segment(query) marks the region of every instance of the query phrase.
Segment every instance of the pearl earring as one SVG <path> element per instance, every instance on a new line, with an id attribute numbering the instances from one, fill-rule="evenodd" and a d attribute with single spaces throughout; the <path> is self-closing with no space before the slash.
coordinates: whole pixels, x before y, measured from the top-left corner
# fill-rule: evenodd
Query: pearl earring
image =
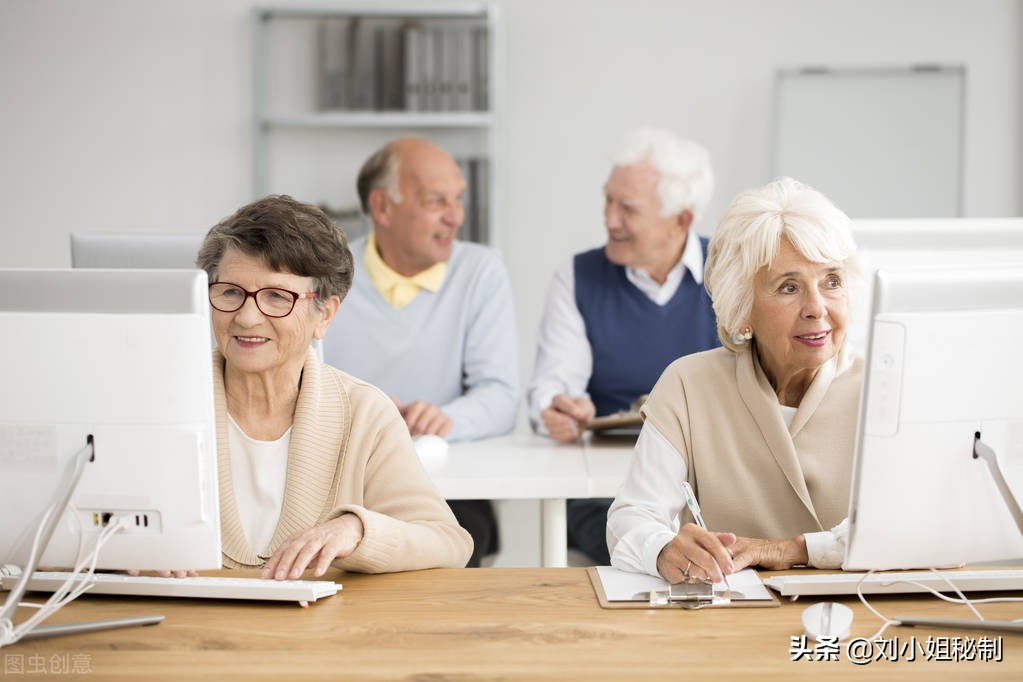
<path id="1" fill-rule="evenodd" d="M 736 345 L 741 345 L 748 342 L 754 337 L 751 329 L 748 327 L 743 330 L 736 332 L 731 335 L 732 342 Z"/>

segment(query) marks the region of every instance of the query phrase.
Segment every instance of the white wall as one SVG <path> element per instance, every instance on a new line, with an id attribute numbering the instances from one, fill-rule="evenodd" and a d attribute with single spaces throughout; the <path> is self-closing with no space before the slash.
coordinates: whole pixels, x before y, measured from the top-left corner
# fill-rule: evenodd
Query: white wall
<path id="1" fill-rule="evenodd" d="M 931 62 L 966 64 L 968 72 L 965 210 L 967 216 L 1018 215 L 1023 184 L 1021 120 L 1023 5 L 1019 0 L 843 0 L 823 3 L 816 0 L 634 0 L 628 1 L 508 0 L 500 5 L 506 40 L 503 153 L 505 184 L 502 247 L 515 283 L 525 374 L 531 369 L 533 341 L 549 273 L 573 252 L 602 243 L 600 187 L 608 171 L 607 155 L 627 128 L 647 124 L 667 126 L 701 142 L 712 151 L 719 187 L 698 230 L 707 235 L 732 194 L 769 180 L 773 74 L 777 68 L 810 64 L 879 65 Z M 67 233 L 73 229 L 130 229 L 203 230 L 250 198 L 250 0 L 0 0 L 0 206 L 0 266 L 67 266 Z"/>
<path id="2" fill-rule="evenodd" d="M 923 62 L 958 63 L 967 66 L 965 213 L 968 217 L 1020 215 L 1023 184 L 1021 118 L 1023 90 L 1023 3 L 1019 0 L 631 0 L 627 1 L 505 0 L 501 5 L 506 44 L 503 134 L 503 233 L 500 246 L 509 265 L 516 297 L 524 379 L 531 373 L 536 326 L 551 271 L 573 252 L 603 243 L 600 189 L 608 171 L 607 155 L 627 128 L 649 124 L 669 127 L 706 145 L 713 155 L 718 190 L 697 230 L 709 235 L 716 218 L 737 191 L 769 181 L 773 75 L 778 68 L 812 64 L 881 66 Z M 250 199 L 250 0 L 0 0 L 0 266 L 64 267 L 69 264 L 67 234 L 72 230 L 150 229 L 200 231 Z"/>

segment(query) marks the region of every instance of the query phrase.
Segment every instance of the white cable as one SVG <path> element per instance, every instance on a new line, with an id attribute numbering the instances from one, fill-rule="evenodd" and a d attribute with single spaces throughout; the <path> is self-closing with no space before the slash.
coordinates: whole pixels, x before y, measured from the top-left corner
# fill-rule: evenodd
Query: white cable
<path id="1" fill-rule="evenodd" d="M 116 523 L 108 526 L 101 532 L 86 560 L 77 564 L 74 571 L 54 594 L 43 605 L 33 605 L 39 609 L 34 615 L 14 629 L 15 642 L 29 632 L 37 625 L 68 603 L 82 594 L 92 585 L 92 581 L 88 580 L 88 575 L 91 575 L 98 558 L 99 551 L 113 535 L 120 531 L 122 527 L 122 523 Z M 86 562 L 91 564 L 87 575 L 80 576 Z M 84 579 L 78 587 L 72 591 L 71 587 L 80 577 Z"/>
<path id="2" fill-rule="evenodd" d="M 870 570 L 861 577 L 857 584 L 857 596 L 864 606 L 876 616 L 883 621 L 882 627 L 868 639 L 871 640 L 876 640 L 883 634 L 886 629 L 892 625 L 897 625 L 898 621 L 890 619 L 883 615 L 869 604 L 862 591 L 862 586 L 867 577 L 876 572 L 874 570 Z"/>
<path id="3" fill-rule="evenodd" d="M 72 601 L 91 588 L 95 581 L 92 579 L 101 549 L 115 534 L 130 527 L 129 519 L 114 515 L 97 537 L 92 549 L 83 558 L 84 536 L 80 519 L 74 514 L 79 523 L 80 537 L 78 558 L 74 569 L 65 581 L 50 597 L 44 604 L 22 602 L 18 605 L 38 609 L 33 615 L 17 626 L 7 619 L 0 623 L 0 646 L 15 643 L 39 624 L 68 603 Z"/>
<path id="4" fill-rule="evenodd" d="M 976 608 L 974 604 L 1013 602 L 1023 602 L 1023 598 L 1009 597 L 1004 597 L 977 599 L 969 599 L 962 592 L 950 579 L 946 572 L 940 571 L 934 568 L 929 568 L 931 572 L 937 574 L 959 597 L 949 597 L 929 586 L 913 580 L 895 579 L 880 584 L 887 585 L 902 583 L 913 585 L 948 603 L 963 605 L 967 606 L 977 617 L 978 621 L 986 621 L 984 617 Z M 882 628 L 868 639 L 875 640 L 891 625 L 900 625 L 899 621 L 887 618 L 869 604 L 862 591 L 862 586 L 867 577 L 876 572 L 872 570 L 866 573 L 857 584 L 857 595 L 866 608 L 883 621 Z M 1022 617 L 1012 622 L 1023 621 Z"/>
<path id="5" fill-rule="evenodd" d="M 7 606 L 9 606 L 9 616 L 0 618 L 0 647 L 15 643 L 22 635 L 15 636 L 16 629 L 13 623 L 13 617 L 14 613 L 18 607 L 24 605 L 21 603 L 10 605 L 5 605 L 5 609 L 0 612 L 8 611 Z M 35 557 L 40 550 L 39 547 L 41 536 L 51 514 L 54 513 L 54 505 L 51 505 L 45 509 L 37 528 L 28 557 Z M 32 604 L 33 607 L 40 606 Z"/>

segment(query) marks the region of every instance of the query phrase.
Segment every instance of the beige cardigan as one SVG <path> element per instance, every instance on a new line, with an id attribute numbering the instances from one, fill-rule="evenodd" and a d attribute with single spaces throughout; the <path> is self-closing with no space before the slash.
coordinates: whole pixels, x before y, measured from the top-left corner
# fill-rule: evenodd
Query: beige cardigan
<path id="1" fill-rule="evenodd" d="M 665 370 L 641 411 L 685 459 L 689 480 L 697 494 L 705 521 L 712 528 L 757 538 L 787 538 L 831 528 L 847 515 L 863 360 L 844 351 L 821 367 L 803 398 L 789 428 L 780 413 L 778 400 L 751 347 L 737 353 L 720 348 L 679 358 Z"/>
<path id="2" fill-rule="evenodd" d="M 223 356 L 214 351 L 214 378 L 223 564 L 230 568 L 261 566 L 289 536 L 347 512 L 358 515 L 364 526 L 364 537 L 352 555 L 334 562 L 337 568 L 368 573 L 390 572 L 438 567 L 464 567 L 472 551 L 472 538 L 459 525 L 420 463 L 406 427 L 392 401 L 377 388 L 320 362 L 311 349 L 304 364 L 289 448 L 284 497 L 280 518 L 266 557 L 256 555 L 245 538 L 234 493 L 227 430 Z"/>

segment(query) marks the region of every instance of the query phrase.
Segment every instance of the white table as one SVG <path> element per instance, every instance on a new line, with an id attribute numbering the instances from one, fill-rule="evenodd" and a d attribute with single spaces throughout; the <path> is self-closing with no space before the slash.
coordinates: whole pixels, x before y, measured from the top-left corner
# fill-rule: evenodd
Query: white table
<path id="1" fill-rule="evenodd" d="M 620 443 L 591 445 L 587 442 L 559 444 L 544 436 L 516 433 L 502 437 L 452 444 L 445 456 L 423 457 L 423 464 L 445 499 L 540 499 L 542 529 L 541 560 L 544 567 L 562 567 L 567 565 L 567 545 L 566 498 L 613 497 L 624 471 L 623 462 L 627 462 L 632 450 L 631 444 Z M 590 459 L 599 473 L 596 478 L 591 477 Z"/>
<path id="2" fill-rule="evenodd" d="M 620 438 L 602 439 L 588 437 L 583 440 L 583 448 L 588 480 L 589 492 L 588 497 L 615 497 L 624 478 L 634 451 L 635 439 L 624 439 Z"/>

